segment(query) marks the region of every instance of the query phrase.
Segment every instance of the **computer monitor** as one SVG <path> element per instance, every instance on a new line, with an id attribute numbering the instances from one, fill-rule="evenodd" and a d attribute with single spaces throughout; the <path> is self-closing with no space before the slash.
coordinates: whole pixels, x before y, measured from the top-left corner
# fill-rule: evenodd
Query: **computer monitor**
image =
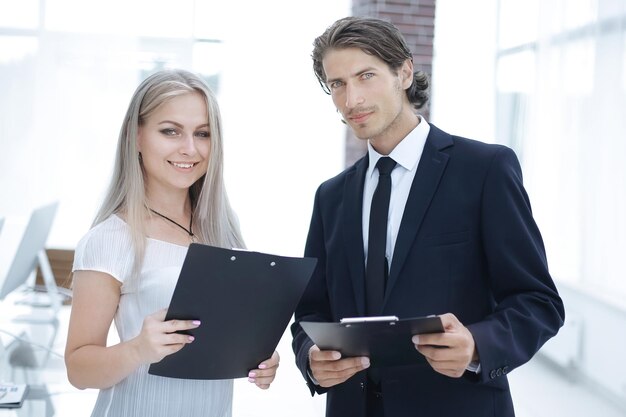
<path id="1" fill-rule="evenodd" d="M 2 300 L 9 294 L 17 288 L 26 283 L 40 261 L 40 252 L 45 250 L 45 245 L 52 227 L 58 205 L 58 201 L 53 203 L 36 209 L 32 213 L 12 262 L 2 283 L 2 277 L 0 277 L 0 300 Z"/>

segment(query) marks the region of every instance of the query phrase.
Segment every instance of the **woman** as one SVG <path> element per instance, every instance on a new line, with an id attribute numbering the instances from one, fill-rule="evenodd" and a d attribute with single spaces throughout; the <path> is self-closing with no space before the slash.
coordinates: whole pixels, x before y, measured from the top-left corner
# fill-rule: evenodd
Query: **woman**
<path id="1" fill-rule="evenodd" d="M 231 416 L 233 384 L 230 380 L 211 381 L 165 378 L 147 374 L 149 365 L 193 342 L 193 337 L 175 332 L 202 326 L 198 320 L 163 320 L 190 242 L 199 242 L 227 248 L 244 246 L 236 218 L 229 204 L 223 181 L 223 156 L 220 113 L 215 97 L 205 83 L 196 75 L 180 70 L 165 70 L 148 77 L 134 93 L 120 132 L 114 173 L 108 192 L 91 229 L 77 245 L 73 269 L 73 299 L 65 359 L 70 383 L 79 388 L 100 388 L 100 392 L 92 416 Z M 265 390 L 273 381 L 280 359 L 275 353 L 249 374 L 249 380 Z M 121 343 L 107 347 L 107 335 L 114 319 Z"/>

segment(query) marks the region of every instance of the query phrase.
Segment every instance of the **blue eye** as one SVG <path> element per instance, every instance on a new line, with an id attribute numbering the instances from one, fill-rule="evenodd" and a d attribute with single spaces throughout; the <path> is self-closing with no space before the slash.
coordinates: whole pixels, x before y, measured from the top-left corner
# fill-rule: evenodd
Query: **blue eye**
<path id="1" fill-rule="evenodd" d="M 166 136 L 175 136 L 179 133 L 173 128 L 167 128 L 160 130 L 160 133 L 164 134 Z"/>
<path id="2" fill-rule="evenodd" d="M 330 89 L 336 89 L 342 86 L 343 86 L 343 82 L 339 81 L 335 81 L 329 84 Z"/>
<path id="3" fill-rule="evenodd" d="M 364 73 L 362 76 L 363 79 L 369 79 L 373 77 L 375 75 L 372 73 Z"/>

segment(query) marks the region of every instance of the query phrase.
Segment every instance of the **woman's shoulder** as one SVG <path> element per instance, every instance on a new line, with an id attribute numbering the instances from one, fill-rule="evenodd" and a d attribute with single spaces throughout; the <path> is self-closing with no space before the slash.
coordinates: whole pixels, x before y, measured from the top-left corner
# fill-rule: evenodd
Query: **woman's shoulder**
<path id="1" fill-rule="evenodd" d="M 75 253 L 75 267 L 102 264 L 116 263 L 126 258 L 133 256 L 133 251 L 132 238 L 129 226 L 118 216 L 114 214 L 103 221 L 93 226 L 83 237 L 77 245 Z"/>
<path id="2" fill-rule="evenodd" d="M 86 242 L 96 240 L 107 239 L 105 240 L 113 239 L 117 240 L 124 239 L 130 239 L 131 237 L 130 229 L 127 223 L 122 218 L 115 214 L 113 214 L 103 221 L 95 225 L 85 234 L 81 240 L 81 242 Z"/>

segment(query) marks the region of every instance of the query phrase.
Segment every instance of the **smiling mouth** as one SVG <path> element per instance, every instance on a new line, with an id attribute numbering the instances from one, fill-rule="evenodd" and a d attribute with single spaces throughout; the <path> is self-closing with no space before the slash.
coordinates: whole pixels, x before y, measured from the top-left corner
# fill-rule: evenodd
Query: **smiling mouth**
<path id="1" fill-rule="evenodd" d="M 169 163 L 178 168 L 187 169 L 191 168 L 197 164 L 198 163 L 183 163 L 168 161 Z"/>

